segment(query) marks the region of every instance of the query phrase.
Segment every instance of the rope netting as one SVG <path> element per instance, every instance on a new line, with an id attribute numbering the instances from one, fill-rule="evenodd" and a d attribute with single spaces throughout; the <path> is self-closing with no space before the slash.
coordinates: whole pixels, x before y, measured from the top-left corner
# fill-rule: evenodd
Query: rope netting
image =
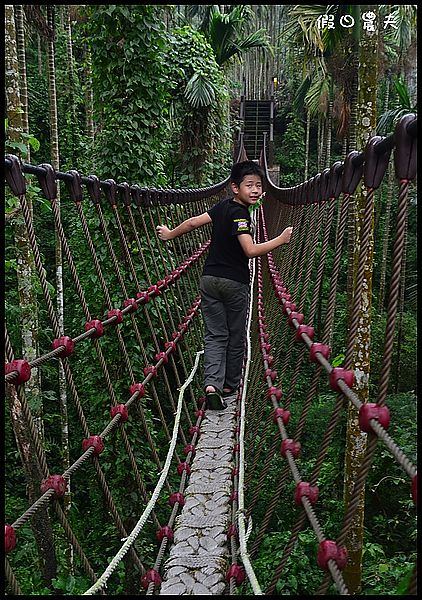
<path id="1" fill-rule="evenodd" d="M 209 188 L 176 190 L 145 188 L 68 171 L 62 174 L 47 164 L 34 167 L 9 154 L 5 160 L 7 184 L 20 203 L 22 220 L 36 272 L 39 334 L 37 358 L 25 358 L 15 312 L 6 310 L 6 389 L 17 450 L 13 470 L 23 501 L 5 527 L 6 573 L 9 594 L 22 594 L 22 573 L 40 560 L 42 575 L 63 570 L 85 579 L 84 594 L 158 594 L 167 571 L 164 562 L 176 540 L 182 517 L 198 522 L 191 535 L 204 536 L 199 512 L 185 513 L 192 495 L 210 504 L 214 494 L 188 489 L 191 472 L 202 468 L 197 449 L 207 425 L 208 447 L 223 426 L 206 408 L 202 385 L 202 321 L 200 315 L 199 279 L 210 240 L 209 225 L 163 244 L 158 238 L 155 226 L 166 222 L 170 227 L 205 211 L 228 193 L 229 178 Z M 232 400 L 234 425 L 226 442 L 232 460 L 228 461 L 222 503 L 226 508 L 224 522 L 225 555 L 211 572 L 212 547 L 196 546 L 198 557 L 189 572 L 181 570 L 179 596 L 223 582 L 224 593 L 277 594 L 304 529 L 310 526 L 317 544 L 316 562 L 322 575 L 309 594 L 349 593 L 342 572 L 347 562 L 346 543 L 375 454 L 381 445 L 404 472 L 410 495 L 416 504 L 417 469 L 394 440 L 394 423 L 386 404 L 403 273 L 409 185 L 415 177 L 416 116 L 406 115 L 389 138 L 372 137 L 363 153 L 356 152 L 296 188 L 280 189 L 271 182 L 263 152 L 265 203 L 254 215 L 256 242 L 267 241 L 288 225 L 294 225 L 290 245 L 251 261 L 251 300 L 243 375 L 238 395 Z M 375 195 L 386 173 L 392 149 L 399 188 L 383 357 L 375 401 L 360 401 L 353 360 L 365 291 L 365 267 L 373 248 L 372 223 Z M 332 439 L 344 434 L 345 418 L 355 410 L 365 441 L 363 460 L 353 472 L 353 490 L 345 506 L 340 530 L 324 533 L 324 515 L 331 503 L 324 490 L 324 471 L 332 459 Z M 337 300 L 345 288 L 344 268 L 355 260 L 346 243 L 349 207 L 361 179 L 367 194 L 359 242 L 359 251 L 343 366 L 332 366 L 330 359 L 338 319 Z M 261 555 L 278 515 L 290 505 L 292 529 L 279 553 L 279 563 L 264 581 L 259 568 Z M 65 303 L 63 323 L 55 304 L 54 248 L 62 247 Z M 327 399 L 322 417 L 325 429 L 321 440 L 312 435 L 311 409 L 321 389 Z M 36 181 L 50 208 L 41 216 L 30 206 Z M 187 577 L 202 569 L 203 578 L 188 586 Z M 407 591 L 416 594 L 416 570 Z M 58 564 L 65 549 L 71 557 L 66 565 Z M 37 393 L 42 395 L 43 413 L 37 412 Z M 327 273 L 327 256 L 332 257 L 332 269 Z M 61 423 L 69 423 L 64 437 Z M 246 158 L 241 147 L 238 160 Z M 35 547 L 44 548 L 39 558 Z"/>

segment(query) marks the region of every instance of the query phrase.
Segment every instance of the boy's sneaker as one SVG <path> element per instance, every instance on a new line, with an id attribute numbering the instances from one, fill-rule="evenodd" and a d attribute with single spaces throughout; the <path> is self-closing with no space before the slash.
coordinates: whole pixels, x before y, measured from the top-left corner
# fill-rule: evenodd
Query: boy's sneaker
<path id="1" fill-rule="evenodd" d="M 206 392 L 206 402 L 207 408 L 211 409 L 212 410 L 222 410 L 228 407 L 227 406 L 227 405 L 220 394 L 216 391 L 212 391 L 214 392 Z"/>

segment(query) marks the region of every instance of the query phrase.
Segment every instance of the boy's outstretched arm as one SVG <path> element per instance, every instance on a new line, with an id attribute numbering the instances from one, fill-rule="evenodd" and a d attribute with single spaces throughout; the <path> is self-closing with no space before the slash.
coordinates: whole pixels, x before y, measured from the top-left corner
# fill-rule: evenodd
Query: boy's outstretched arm
<path id="1" fill-rule="evenodd" d="M 281 245 L 289 242 L 293 231 L 293 227 L 286 227 L 281 234 L 272 239 L 262 243 L 254 243 L 252 236 L 249 234 L 239 234 L 239 242 L 244 252 L 248 258 L 252 258 L 266 254 Z"/>
<path id="2" fill-rule="evenodd" d="M 158 225 L 156 228 L 158 233 L 158 237 L 162 240 L 166 241 L 177 237 L 186 233 L 190 232 L 199 227 L 200 227 L 212 222 L 210 215 L 206 211 L 205 213 L 188 219 L 184 221 L 179 225 L 173 229 L 169 229 L 166 225 Z"/>

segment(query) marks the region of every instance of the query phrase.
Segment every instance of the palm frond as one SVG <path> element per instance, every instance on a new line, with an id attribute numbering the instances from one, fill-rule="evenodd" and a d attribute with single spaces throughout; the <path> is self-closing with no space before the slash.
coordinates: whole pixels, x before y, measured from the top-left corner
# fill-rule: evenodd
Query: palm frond
<path id="1" fill-rule="evenodd" d="M 216 95 L 216 91 L 213 84 L 201 74 L 195 73 L 188 82 L 185 89 L 185 98 L 193 108 L 203 108 L 211 105 L 215 101 Z"/>

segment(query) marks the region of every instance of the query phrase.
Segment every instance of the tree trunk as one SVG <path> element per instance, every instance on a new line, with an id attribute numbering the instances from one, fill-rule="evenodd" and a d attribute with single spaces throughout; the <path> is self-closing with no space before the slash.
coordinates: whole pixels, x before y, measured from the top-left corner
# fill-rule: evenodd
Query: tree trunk
<path id="1" fill-rule="evenodd" d="M 57 107 L 55 63 L 55 55 L 54 38 L 54 34 L 47 44 L 48 66 L 49 98 L 50 130 L 51 146 L 51 163 L 57 171 L 59 168 L 59 153 Z M 58 362 L 59 372 L 59 387 L 60 403 L 62 422 L 62 443 L 63 469 L 66 470 L 69 466 L 69 450 L 68 427 L 67 398 L 66 379 L 61 361 Z M 63 269 L 62 264 L 62 249 L 60 240 L 57 230 L 55 233 L 56 255 L 55 253 L 56 265 L 57 309 L 57 317 L 60 335 L 64 335 Z M 48 21 L 48 25 L 54 32 L 54 6 L 48 5 L 47 9 Z M 60 189 L 57 185 L 57 202 L 58 210 L 60 210 Z M 70 496 L 67 496 L 64 501 L 65 507 L 70 505 Z M 69 479 L 68 490 L 70 490 L 70 481 Z"/>
<path id="2" fill-rule="evenodd" d="M 34 283 L 35 275 L 34 261 L 25 225 L 19 219 L 11 221 L 14 231 L 17 261 L 17 276 L 21 319 L 19 324 L 22 338 L 22 357 L 29 361 L 33 360 L 37 354 L 37 336 L 38 332 L 37 305 Z M 9 138 L 15 141 L 22 141 L 23 121 L 24 112 L 21 103 L 18 74 L 19 70 L 14 13 L 14 5 L 5 5 L 6 102 L 6 109 L 9 125 L 7 133 Z M 41 468 L 36 457 L 22 411 L 22 407 L 14 385 L 7 385 L 7 394 L 14 433 L 27 479 L 29 499 L 31 505 L 40 495 L 40 485 L 43 475 Z M 42 574 L 47 585 L 51 585 L 51 581 L 56 575 L 57 568 L 52 529 L 47 510 L 43 509 L 31 518 L 31 524 L 38 550 Z M 38 430 L 42 435 L 41 399 L 38 369 L 32 369 L 31 378 L 25 385 L 23 393 L 27 394 L 30 407 Z M 19 45 L 22 43 L 23 28 L 20 33 Z M 22 19 L 18 9 L 17 20 Z M 13 356 L 7 356 L 8 361 L 13 360 Z"/>
<path id="3" fill-rule="evenodd" d="M 374 231 L 374 215 L 372 210 L 372 222 L 366 257 L 361 297 L 354 299 L 360 303 L 359 320 L 354 341 L 352 367 L 355 373 L 356 379 L 354 390 L 362 403 L 367 402 L 369 397 L 370 343 Z M 357 143 L 359 149 L 364 149 L 369 138 L 375 134 L 376 120 L 377 61 L 378 41 L 376 32 L 370 32 L 365 30 L 361 36 L 359 70 L 358 103 L 357 107 L 359 118 L 357 129 Z M 348 562 L 343 573 L 346 584 L 351 594 L 359 594 L 361 587 L 361 568 L 363 544 L 363 532 L 365 490 L 363 486 L 359 499 L 359 503 L 350 527 L 346 542 L 348 553 Z M 345 483 L 344 494 L 346 507 L 350 500 L 357 472 L 365 455 L 367 435 L 360 430 L 358 418 L 358 410 L 350 403 L 348 413 L 345 471 Z M 367 191 L 359 187 L 356 196 L 356 238 L 361 235 L 363 224 L 363 217 L 367 201 Z M 371 10 L 378 15 L 378 6 L 365 6 L 365 10 Z M 357 250 L 354 262 L 357 265 Z"/>
<path id="4" fill-rule="evenodd" d="M 305 161 L 304 180 L 306 181 L 308 177 L 309 161 L 309 147 L 310 131 L 310 127 L 311 117 L 309 109 L 306 109 L 307 118 L 306 125 L 306 132 L 305 153 Z"/>
<path id="5" fill-rule="evenodd" d="M 85 84 L 84 88 L 85 94 L 85 114 L 86 132 L 90 146 L 90 154 L 92 162 L 91 168 L 95 170 L 94 144 L 95 140 L 93 114 L 94 116 L 93 99 L 93 95 L 91 57 L 91 51 L 89 45 L 85 44 L 85 51 L 86 64 L 85 75 Z"/>
<path id="6" fill-rule="evenodd" d="M 66 33 L 67 62 L 68 68 L 69 90 L 69 102 L 71 114 L 71 122 L 70 126 L 71 136 L 71 160 L 73 168 L 77 169 L 81 167 L 78 163 L 77 141 L 76 143 L 78 128 L 75 95 L 75 76 L 71 24 L 69 10 L 69 6 L 63 6 L 63 10 L 64 26 Z"/>

